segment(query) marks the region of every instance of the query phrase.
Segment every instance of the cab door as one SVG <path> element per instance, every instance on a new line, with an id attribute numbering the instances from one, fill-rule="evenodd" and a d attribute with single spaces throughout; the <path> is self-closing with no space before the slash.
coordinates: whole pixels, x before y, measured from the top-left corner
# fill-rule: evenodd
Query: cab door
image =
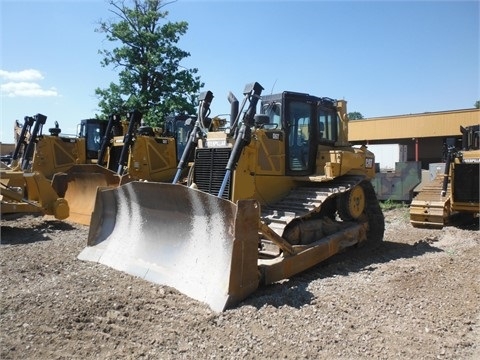
<path id="1" fill-rule="evenodd" d="M 290 94 L 286 94 L 283 100 L 283 127 L 285 131 L 287 139 L 286 144 L 286 175 L 299 176 L 313 174 L 315 169 L 316 150 L 317 148 L 316 143 L 317 123 L 315 113 L 315 102 L 307 95 L 298 94 L 297 96 Z"/>

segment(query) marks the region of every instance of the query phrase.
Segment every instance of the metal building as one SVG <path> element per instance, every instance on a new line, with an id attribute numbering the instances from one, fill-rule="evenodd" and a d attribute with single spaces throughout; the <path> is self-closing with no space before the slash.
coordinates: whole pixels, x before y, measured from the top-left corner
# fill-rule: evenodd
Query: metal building
<path id="1" fill-rule="evenodd" d="M 471 109 L 455 110 L 383 117 L 370 118 L 350 121 L 349 126 L 349 139 L 352 144 L 398 144 L 407 146 L 407 161 L 421 161 L 423 169 L 428 169 L 429 164 L 442 162 L 445 154 L 445 146 L 457 144 L 461 141 L 460 126 L 480 125 L 480 109 Z"/>

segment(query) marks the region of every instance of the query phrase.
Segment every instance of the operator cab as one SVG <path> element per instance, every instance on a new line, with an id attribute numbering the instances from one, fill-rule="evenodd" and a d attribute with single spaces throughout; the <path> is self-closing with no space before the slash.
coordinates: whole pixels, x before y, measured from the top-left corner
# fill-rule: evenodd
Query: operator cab
<path id="1" fill-rule="evenodd" d="M 183 153 L 189 139 L 189 135 L 192 128 L 195 120 L 189 115 L 185 115 L 181 114 L 183 115 L 168 116 L 165 121 L 164 127 L 164 131 L 163 135 L 167 137 L 172 137 L 176 140 L 176 145 L 177 161 L 179 161 Z M 191 159 L 188 160 L 193 160 L 193 154 Z"/>
<path id="2" fill-rule="evenodd" d="M 86 119 L 81 121 L 77 128 L 77 137 L 81 138 L 85 138 L 86 146 L 86 155 L 87 159 L 98 159 L 98 154 L 101 146 L 101 142 L 105 134 L 108 122 L 103 120 L 97 119 Z"/>
<path id="3" fill-rule="evenodd" d="M 286 174 L 296 176 L 310 175 L 315 172 L 317 151 L 319 145 L 334 146 L 339 138 L 340 120 L 337 114 L 336 101 L 329 98 L 321 98 L 302 93 L 290 92 L 283 92 L 282 94 L 262 96 L 261 108 L 260 113 L 269 117 L 268 125 L 264 125 L 265 129 L 271 125 L 283 131 L 287 139 L 285 152 L 286 158 Z"/>

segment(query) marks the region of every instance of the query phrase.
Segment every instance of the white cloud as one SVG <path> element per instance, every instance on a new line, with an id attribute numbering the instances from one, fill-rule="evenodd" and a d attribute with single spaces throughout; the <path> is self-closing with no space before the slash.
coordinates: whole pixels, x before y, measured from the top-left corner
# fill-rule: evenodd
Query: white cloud
<path id="1" fill-rule="evenodd" d="M 33 69 L 28 69 L 16 72 L 1 70 L 0 68 L 0 76 L 1 78 L 6 80 L 7 81 L 33 81 L 45 79 L 44 78 L 40 71 Z"/>
<path id="2" fill-rule="evenodd" d="M 9 97 L 15 97 L 19 96 L 28 97 L 55 97 L 59 95 L 55 88 L 46 89 L 42 89 L 40 85 L 36 83 L 30 82 L 8 82 L 0 85 L 0 92 L 5 95 Z"/>
<path id="3" fill-rule="evenodd" d="M 7 82 L 0 84 L 0 91 L 2 96 L 15 97 L 54 97 L 59 96 L 58 92 L 53 86 L 49 89 L 45 89 L 37 82 L 44 79 L 44 77 L 40 71 L 33 69 L 27 69 L 20 71 L 8 71 L 0 69 L 0 78 Z"/>

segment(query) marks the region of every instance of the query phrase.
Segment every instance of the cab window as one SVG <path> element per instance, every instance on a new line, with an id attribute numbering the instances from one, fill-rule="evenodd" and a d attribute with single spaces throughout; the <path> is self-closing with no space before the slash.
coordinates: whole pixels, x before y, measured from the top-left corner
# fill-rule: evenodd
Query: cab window
<path id="1" fill-rule="evenodd" d="M 318 114 L 318 138 L 320 143 L 325 142 L 329 143 L 334 142 L 338 140 L 339 132 L 339 127 L 337 113 L 333 110 L 320 108 Z"/>

